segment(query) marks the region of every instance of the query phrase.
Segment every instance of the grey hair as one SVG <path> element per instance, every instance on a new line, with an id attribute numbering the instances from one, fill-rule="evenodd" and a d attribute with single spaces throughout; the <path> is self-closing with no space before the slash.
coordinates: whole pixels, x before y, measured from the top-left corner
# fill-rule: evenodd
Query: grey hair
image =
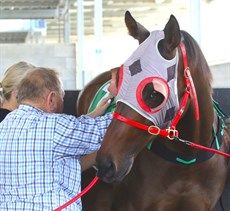
<path id="1" fill-rule="evenodd" d="M 56 70 L 48 68 L 41 67 L 37 67 L 27 74 L 19 84 L 17 88 L 18 91 L 17 96 L 17 102 L 20 103 L 25 100 L 36 101 L 38 101 L 37 102 L 45 97 L 47 92 L 49 91 L 53 91 L 57 93 L 61 96 L 64 97 L 64 92 L 61 80 L 59 74 Z"/>

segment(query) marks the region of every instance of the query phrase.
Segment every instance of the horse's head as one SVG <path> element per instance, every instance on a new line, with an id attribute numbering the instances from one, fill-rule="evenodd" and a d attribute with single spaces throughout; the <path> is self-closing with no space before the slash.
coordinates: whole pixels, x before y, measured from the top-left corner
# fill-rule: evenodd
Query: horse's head
<path id="1" fill-rule="evenodd" d="M 129 12 L 125 13 L 125 22 L 130 35 L 139 40 L 140 45 L 121 67 L 117 74 L 117 105 L 114 117 L 107 131 L 96 159 L 98 170 L 98 176 L 106 182 L 121 181 L 129 172 L 138 153 L 152 141 L 163 130 L 167 129 L 172 121 L 179 107 L 179 100 L 184 91 L 183 70 L 182 74 L 178 75 L 178 68 L 183 69 L 183 63 L 179 58 L 181 55 L 178 50 L 181 40 L 181 34 L 178 22 L 172 14 L 169 20 L 165 26 L 164 30 L 152 31 L 151 33 L 140 24 L 136 22 Z M 146 126 L 148 131 L 139 128 Z M 181 90 L 177 89 L 181 86 Z"/>

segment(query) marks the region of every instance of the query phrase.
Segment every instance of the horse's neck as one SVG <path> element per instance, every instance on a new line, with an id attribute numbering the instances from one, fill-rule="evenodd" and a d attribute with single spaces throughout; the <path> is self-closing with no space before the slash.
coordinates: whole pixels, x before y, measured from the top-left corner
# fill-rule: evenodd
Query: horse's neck
<path id="1" fill-rule="evenodd" d="M 209 146 L 209 145 L 212 141 L 213 137 L 212 133 L 212 129 L 214 121 L 214 116 L 215 112 L 212 104 L 212 100 L 210 96 L 202 96 L 204 97 L 199 97 L 199 109 L 200 119 L 196 121 L 194 109 L 192 103 L 190 105 L 188 110 L 185 115 L 181 120 L 178 125 L 179 135 L 182 138 L 196 143 L 205 145 Z"/>

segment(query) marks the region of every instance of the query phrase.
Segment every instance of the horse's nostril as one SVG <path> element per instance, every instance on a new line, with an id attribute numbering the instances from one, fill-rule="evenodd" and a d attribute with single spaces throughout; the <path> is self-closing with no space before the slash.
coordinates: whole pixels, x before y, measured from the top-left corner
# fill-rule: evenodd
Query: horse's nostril
<path id="1" fill-rule="evenodd" d="M 115 166 L 113 162 L 108 160 L 107 160 L 103 162 L 97 162 L 96 166 L 97 166 L 98 169 L 97 176 L 101 179 L 106 182 L 112 182 L 114 178 L 115 174 Z"/>

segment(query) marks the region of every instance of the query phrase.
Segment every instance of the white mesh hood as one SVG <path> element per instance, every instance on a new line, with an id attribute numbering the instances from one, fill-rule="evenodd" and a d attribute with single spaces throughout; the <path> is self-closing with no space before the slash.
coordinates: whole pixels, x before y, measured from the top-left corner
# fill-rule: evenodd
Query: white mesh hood
<path id="1" fill-rule="evenodd" d="M 134 52 L 123 65 L 123 78 L 120 84 L 119 90 L 117 96 L 117 102 L 122 102 L 126 104 L 146 118 L 153 122 L 157 126 L 161 128 L 167 128 L 175 115 L 175 114 L 179 107 L 178 97 L 177 90 L 177 75 L 178 51 L 175 57 L 171 60 L 167 60 L 162 57 L 159 52 L 157 46 L 159 41 L 164 38 L 164 31 L 153 31 L 150 35 Z M 136 91 L 138 86 L 143 79 L 154 76 L 162 78 L 167 82 L 170 89 L 169 98 L 167 102 L 163 108 L 159 112 L 153 113 L 147 112 L 142 109 L 138 103 L 136 96 Z"/>

